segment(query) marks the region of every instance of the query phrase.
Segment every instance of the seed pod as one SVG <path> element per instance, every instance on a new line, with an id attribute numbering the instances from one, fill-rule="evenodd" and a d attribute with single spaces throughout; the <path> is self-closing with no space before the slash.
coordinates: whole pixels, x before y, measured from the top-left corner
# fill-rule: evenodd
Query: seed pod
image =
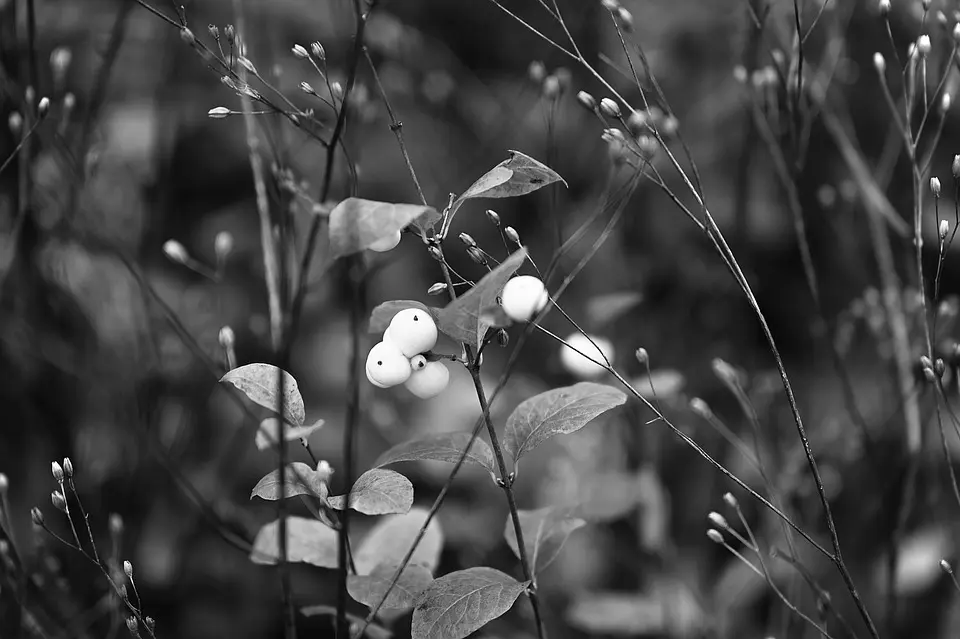
<path id="1" fill-rule="evenodd" d="M 429 296 L 430 295 L 439 295 L 446 292 L 448 287 L 446 283 L 441 282 L 437 282 L 430 286 L 427 292 Z"/>
<path id="2" fill-rule="evenodd" d="M 729 529 L 729 525 L 727 521 L 723 516 L 716 512 L 710 512 L 708 515 L 708 519 L 717 527 L 721 529 Z"/>
<path id="3" fill-rule="evenodd" d="M 182 264 L 188 262 L 189 256 L 185 247 L 177 241 L 172 239 L 166 241 L 163 246 L 163 250 L 166 256 L 172 261 Z"/>
<path id="4" fill-rule="evenodd" d="M 296 43 L 292 48 L 292 52 L 294 56 L 300 59 L 308 59 L 310 54 L 304 47 Z"/>
<path id="5" fill-rule="evenodd" d="M 460 241 L 467 247 L 475 247 L 478 245 L 473 238 L 468 233 L 462 232 L 459 236 Z"/>
<path id="6" fill-rule="evenodd" d="M 621 111 L 619 105 L 612 99 L 605 97 L 600 102 L 599 109 L 607 118 L 619 119 L 621 116 Z"/>
<path id="7" fill-rule="evenodd" d="M 470 258 L 476 263 L 484 266 L 488 265 L 488 261 L 485 255 L 479 248 L 475 246 L 467 247 L 467 253 Z"/>
<path id="8" fill-rule="evenodd" d="M 225 107 L 219 106 L 221 107 L 214 107 L 208 111 L 208 117 L 215 119 L 222 119 L 227 117 L 232 114 L 231 110 Z"/>
<path id="9" fill-rule="evenodd" d="M 511 226 L 509 226 L 504 229 L 504 235 L 512 242 L 518 245 L 522 245 L 518 234 L 516 230 Z"/>
<path id="10" fill-rule="evenodd" d="M 428 252 L 431 257 L 435 260 L 442 263 L 444 259 L 443 254 L 440 248 L 432 245 L 428 247 Z"/>
<path id="11" fill-rule="evenodd" d="M 484 212 L 490 222 L 499 227 L 501 223 L 500 216 L 494 211 L 489 209 Z"/>
<path id="12" fill-rule="evenodd" d="M 588 110 L 593 111 L 597 108 L 597 103 L 595 98 L 589 93 L 585 91 L 580 91 L 577 95 L 577 100 L 582 106 Z"/>
<path id="13" fill-rule="evenodd" d="M 311 51 L 314 56 L 321 61 L 325 61 L 325 50 L 319 41 L 314 41 L 316 42 L 311 43 Z"/>
<path id="14" fill-rule="evenodd" d="M 504 328 L 499 328 L 496 336 L 499 347 L 506 347 L 509 343 L 510 339 L 509 334 Z"/>
<path id="15" fill-rule="evenodd" d="M 304 81 L 299 84 L 301 91 L 309 95 L 317 95 L 315 89 L 308 82 Z"/>
<path id="16" fill-rule="evenodd" d="M 213 24 L 208 24 L 208 32 L 211 37 L 215 40 L 219 41 L 220 37 L 220 31 L 217 26 Z"/>

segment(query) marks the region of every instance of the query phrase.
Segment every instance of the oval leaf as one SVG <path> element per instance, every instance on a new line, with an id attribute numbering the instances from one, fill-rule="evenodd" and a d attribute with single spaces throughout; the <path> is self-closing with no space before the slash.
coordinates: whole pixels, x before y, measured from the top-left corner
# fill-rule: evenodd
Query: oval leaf
<path id="1" fill-rule="evenodd" d="M 417 301 L 409 300 L 392 300 L 380 304 L 372 311 L 369 323 L 369 332 L 374 333 L 383 333 L 389 325 L 395 315 L 402 310 L 409 308 L 416 308 L 424 311 L 430 314 L 436 323 L 437 322 L 440 309 L 431 308 Z"/>
<path id="2" fill-rule="evenodd" d="M 508 611 L 527 586 L 506 574 L 488 567 L 476 567 L 448 574 L 434 581 L 423 593 L 413 613 L 412 639 L 462 639 Z"/>
<path id="3" fill-rule="evenodd" d="M 276 413 L 278 405 L 278 385 L 280 369 L 273 365 L 262 363 L 254 363 L 235 368 L 227 373 L 219 380 L 233 385 L 247 396 L 251 401 Z M 302 426 L 305 419 L 304 403 L 296 381 L 291 374 L 283 371 L 283 419 L 295 426 Z"/>
<path id="4" fill-rule="evenodd" d="M 518 151 L 510 151 L 511 157 L 499 164 L 469 187 L 458 199 L 460 201 L 473 198 L 503 198 L 514 197 L 526 194 L 558 181 L 566 184 L 559 174 L 538 161 Z"/>
<path id="5" fill-rule="evenodd" d="M 483 316 L 484 312 L 496 304 L 497 297 L 509 279 L 523 263 L 527 256 L 527 248 L 521 248 L 506 259 L 497 267 L 481 279 L 474 287 L 439 311 L 437 319 L 440 330 L 457 341 L 469 344 L 476 348 L 480 345 L 489 326 Z"/>
<path id="6" fill-rule="evenodd" d="M 625 403 L 626 395 L 615 388 L 592 382 L 581 382 L 571 386 L 559 388 L 542 393 L 524 401 L 516 408 L 507 420 L 504 447 L 515 461 L 547 439 L 556 435 L 576 432 L 600 414 Z"/>
<path id="7" fill-rule="evenodd" d="M 402 443 L 388 450 L 377 459 L 373 466 L 379 467 L 399 462 L 424 460 L 439 461 L 457 463 L 471 438 L 471 433 L 459 432 L 433 435 L 419 439 Z M 495 468 L 493 454 L 488 444 L 482 440 L 476 437 L 464 462 L 481 466 L 490 472 L 495 474 Z"/>
<path id="8" fill-rule="evenodd" d="M 321 480 L 318 472 L 303 462 L 294 462 L 286 466 L 285 479 L 283 491 L 286 498 L 302 495 L 308 495 L 324 499 L 327 495 L 327 484 Z M 281 495 L 280 474 L 277 469 L 262 478 L 253 489 L 251 497 L 259 497 L 265 500 L 279 500 Z"/>
<path id="9" fill-rule="evenodd" d="M 408 512 L 412 506 L 414 494 L 412 483 L 403 475 L 388 469 L 375 468 L 364 473 L 356 480 L 349 494 L 349 507 L 363 514 L 372 515 L 381 515 Z M 343 510 L 346 506 L 346 495 L 329 497 L 327 503 L 332 509 Z"/>
<path id="10" fill-rule="evenodd" d="M 256 445 L 259 450 L 264 450 L 277 444 L 279 440 L 280 422 L 279 418 L 267 418 L 261 422 L 255 437 L 255 441 Z M 313 432 L 321 428 L 326 423 L 322 419 L 309 426 L 294 426 L 289 423 L 285 424 L 284 437 L 286 441 L 291 441 L 299 439 L 304 446 L 306 446 L 307 440 Z"/>
<path id="11" fill-rule="evenodd" d="M 398 564 L 380 564 L 368 575 L 349 575 L 347 583 L 347 589 L 351 597 L 358 602 L 372 609 L 376 608 L 383 596 L 387 591 L 399 566 Z M 419 596 L 433 581 L 433 576 L 430 570 L 421 565 L 407 564 L 400 577 L 384 602 L 379 607 L 383 609 L 401 609 L 414 607 Z"/>
<path id="12" fill-rule="evenodd" d="M 287 562 L 302 562 L 325 568 L 336 568 L 338 564 L 338 533 L 319 521 L 300 517 L 287 517 Z M 256 564 L 271 565 L 279 563 L 280 552 L 279 545 L 279 519 L 263 526 L 257 534 L 250 557 L 251 561 Z"/>
<path id="13" fill-rule="evenodd" d="M 407 514 L 384 517 L 365 537 L 356 551 L 354 558 L 358 574 L 370 574 L 378 564 L 399 564 L 403 559 L 427 520 L 428 510 L 419 507 L 411 509 Z M 422 565 L 431 571 L 436 568 L 443 542 L 443 534 L 436 519 L 432 519 L 427 527 L 411 559 L 411 563 Z"/>
<path id="14" fill-rule="evenodd" d="M 549 507 L 536 510 L 520 510 L 518 514 L 523 535 L 526 555 L 535 574 L 539 573 L 555 560 L 570 534 L 586 524 L 586 520 L 569 515 L 569 511 Z M 515 554 L 520 557 L 515 528 L 512 518 L 508 516 L 505 531 L 505 539 Z"/>
<path id="15" fill-rule="evenodd" d="M 329 221 L 329 232 L 331 257 L 335 258 L 365 250 L 378 241 L 399 231 L 433 209 L 422 205 L 397 204 L 354 198 L 348 198 L 336 206 L 330 214 Z"/>

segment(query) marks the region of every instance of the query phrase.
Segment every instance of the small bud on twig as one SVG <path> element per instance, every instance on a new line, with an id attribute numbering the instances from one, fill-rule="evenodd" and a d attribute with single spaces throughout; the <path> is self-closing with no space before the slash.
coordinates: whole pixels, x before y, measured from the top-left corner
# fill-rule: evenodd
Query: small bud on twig
<path id="1" fill-rule="evenodd" d="M 53 491 L 51 494 L 51 502 L 54 507 L 58 510 L 62 512 L 66 512 L 67 505 L 63 494 L 59 491 Z"/>
<path id="2" fill-rule="evenodd" d="M 723 496 L 724 502 L 730 507 L 735 509 L 738 508 L 738 502 L 735 496 L 731 492 L 726 492 Z"/>
<path id="3" fill-rule="evenodd" d="M 882 17 L 886 17 L 889 13 L 891 8 L 891 4 L 890 0 L 879 0 L 878 6 L 879 12 Z"/>
<path id="4" fill-rule="evenodd" d="M 950 229 L 948 220 L 944 220 L 946 219 L 940 221 L 938 229 L 938 233 L 941 240 L 945 240 L 948 234 Z"/>
<path id="5" fill-rule="evenodd" d="M 612 99 L 605 97 L 600 102 L 599 108 L 602 114 L 609 118 L 618 119 L 621 115 L 621 111 L 619 105 Z"/>
<path id="6" fill-rule="evenodd" d="M 593 111 L 597 108 L 597 103 L 595 98 L 589 93 L 585 91 L 579 91 L 577 95 L 577 99 L 580 105 L 581 105 L 588 110 Z"/>
<path id="7" fill-rule="evenodd" d="M 181 40 L 185 43 L 191 46 L 195 46 L 196 42 L 196 38 L 190 29 L 185 27 L 180 29 L 180 34 Z"/>
<path id="8" fill-rule="evenodd" d="M 719 544 L 723 544 L 724 540 L 723 536 L 720 532 L 715 529 L 710 528 L 707 532 L 707 537 L 715 543 Z"/>
<path id="9" fill-rule="evenodd" d="M 877 71 L 880 75 L 884 75 L 886 68 L 886 64 L 884 56 L 880 52 L 875 52 L 873 58 L 873 63 Z"/>
<path id="10" fill-rule="evenodd" d="M 485 266 L 487 266 L 489 262 L 488 261 L 485 254 L 476 246 L 472 246 L 467 248 L 467 253 L 470 258 L 476 263 Z"/>
<path id="11" fill-rule="evenodd" d="M 60 463 L 54 460 L 51 464 L 51 469 L 53 477 L 58 483 L 62 483 L 64 479 L 64 472 Z"/>
<path id="12" fill-rule="evenodd" d="M 507 226 L 504 230 L 504 234 L 509 240 L 518 245 L 522 245 L 518 234 L 516 230 L 511 226 Z"/>
<path id="13" fill-rule="evenodd" d="M 33 507 L 31 510 L 31 518 L 34 524 L 38 526 L 44 526 L 44 518 L 42 513 L 39 508 Z"/>
<path id="14" fill-rule="evenodd" d="M 713 417 L 712 411 L 707 403 L 701 398 L 696 397 L 689 400 L 689 405 L 692 411 L 701 418 L 709 420 Z"/>
<path id="15" fill-rule="evenodd" d="M 189 259 L 189 255 L 185 247 L 177 241 L 172 239 L 166 241 L 163 246 L 163 250 L 165 254 L 170 260 L 184 265 Z"/>
<path id="16" fill-rule="evenodd" d="M 649 355 L 646 349 L 641 347 L 635 351 L 635 355 L 638 362 L 642 365 L 648 364 L 649 360 Z"/>
<path id="17" fill-rule="evenodd" d="M 720 514 L 716 512 L 710 512 L 708 515 L 708 520 L 712 522 L 716 526 L 721 529 L 729 529 L 729 525 L 726 519 Z"/>
<path id="18" fill-rule="evenodd" d="M 292 48 L 292 52 L 294 56 L 300 59 L 308 59 L 310 55 L 306 48 L 296 43 Z"/>
<path id="19" fill-rule="evenodd" d="M 500 216 L 494 211 L 489 209 L 485 211 L 486 216 L 490 222 L 499 227 L 501 223 Z"/>
<path id="20" fill-rule="evenodd" d="M 442 294 L 446 292 L 448 287 L 446 283 L 441 282 L 437 282 L 430 286 L 427 291 L 428 295 L 438 295 Z"/>
<path id="21" fill-rule="evenodd" d="M 219 330 L 218 339 L 222 348 L 233 348 L 235 344 L 235 336 L 234 332 L 230 326 L 224 326 Z"/>
<path id="22" fill-rule="evenodd" d="M 4 494 L 8 491 L 9 487 L 9 481 L 7 475 L 3 473 L 0 473 L 0 495 Z"/>
<path id="23" fill-rule="evenodd" d="M 333 473 L 334 472 L 330 464 L 325 460 L 319 460 L 317 467 L 318 479 L 323 482 L 328 481 Z"/>
<path id="24" fill-rule="evenodd" d="M 8 118 L 8 127 L 15 138 L 19 139 L 22 132 L 23 124 L 23 117 L 18 111 L 12 111 Z"/>
<path id="25" fill-rule="evenodd" d="M 934 198 L 939 198 L 941 194 L 941 185 L 940 180 L 936 177 L 931 177 L 929 183 L 931 192 Z"/>
<path id="26" fill-rule="evenodd" d="M 48 114 L 50 109 L 50 101 L 48 97 L 42 97 L 38 104 L 38 117 L 41 119 L 45 118 Z"/>
<path id="27" fill-rule="evenodd" d="M 322 62 L 326 60 L 325 54 L 325 50 L 319 41 L 314 41 L 316 42 L 311 43 L 311 51 L 312 55 Z"/>
<path id="28" fill-rule="evenodd" d="M 133 580 L 133 570 L 132 563 L 128 560 L 124 560 L 123 565 L 123 571 L 127 578 Z"/>
<path id="29" fill-rule="evenodd" d="M 946 560 L 942 559 L 940 562 L 940 567 L 945 573 L 949 574 L 953 574 L 952 568 Z"/>
<path id="30" fill-rule="evenodd" d="M 233 113 L 229 108 L 224 107 L 220 106 L 221 107 L 214 107 L 208 111 L 208 117 L 215 119 L 222 119 L 227 117 Z"/>
<path id="31" fill-rule="evenodd" d="M 123 533 L 124 526 L 122 517 L 116 513 L 111 513 L 108 519 L 108 528 L 112 536 L 117 536 Z"/>
<path id="32" fill-rule="evenodd" d="M 69 479 L 73 478 L 74 474 L 74 468 L 71 460 L 69 457 L 65 457 L 62 464 L 64 471 L 65 476 Z"/>
<path id="33" fill-rule="evenodd" d="M 624 31 L 629 33 L 633 31 L 634 22 L 632 14 L 624 7 L 620 6 L 617 10 L 617 17 Z"/>
<path id="34" fill-rule="evenodd" d="M 561 85 L 559 79 L 554 75 L 549 75 L 544 80 L 542 86 L 542 95 L 549 100 L 555 100 L 561 95 Z"/>
<path id="35" fill-rule="evenodd" d="M 931 50 L 931 41 L 929 35 L 923 34 L 918 38 L 916 46 L 917 47 L 917 51 L 921 57 L 926 58 L 929 54 Z"/>
<path id="36" fill-rule="evenodd" d="M 236 34 L 235 27 L 231 24 L 227 24 L 224 30 L 224 34 L 226 39 L 228 43 L 231 47 L 235 45 L 236 39 Z"/>
<path id="37" fill-rule="evenodd" d="M 215 237 L 214 243 L 215 253 L 218 260 L 222 261 L 226 259 L 232 251 L 234 244 L 234 239 L 231 233 L 227 231 L 220 231 Z"/>
<path id="38" fill-rule="evenodd" d="M 460 241 L 467 247 L 476 247 L 477 245 L 476 241 L 471 237 L 468 233 L 462 232 L 459 236 Z"/>
<path id="39" fill-rule="evenodd" d="M 217 26 L 213 24 L 208 24 L 208 32 L 211 37 L 215 40 L 219 41 L 220 37 L 220 31 Z"/>
<path id="40" fill-rule="evenodd" d="M 436 246 L 429 246 L 428 251 L 429 255 L 435 260 L 442 263 L 444 259 L 442 251 Z"/>
<path id="41" fill-rule="evenodd" d="M 532 61 L 528 68 L 528 75 L 531 80 L 537 83 L 542 83 L 546 76 L 546 68 L 542 61 Z"/>
<path id="42" fill-rule="evenodd" d="M 497 332 L 496 338 L 499 346 L 502 347 L 506 347 L 509 343 L 510 340 L 508 332 L 504 329 L 500 328 Z"/>

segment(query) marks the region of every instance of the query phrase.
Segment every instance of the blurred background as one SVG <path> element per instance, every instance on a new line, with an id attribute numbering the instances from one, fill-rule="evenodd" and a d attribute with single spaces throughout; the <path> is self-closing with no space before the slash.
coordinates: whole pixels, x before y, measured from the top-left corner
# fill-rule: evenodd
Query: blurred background
<path id="1" fill-rule="evenodd" d="M 240 110 L 239 100 L 170 24 L 127 0 L 0 0 L 0 72 L 3 158 L 10 156 L 32 120 L 23 107 L 46 95 L 51 109 L 21 154 L 0 173 L 0 469 L 9 479 L 9 540 L 16 540 L 33 602 L 65 637 L 112 637 L 126 633 L 122 608 L 95 567 L 31 525 L 30 508 L 40 506 L 51 529 L 68 534 L 66 520 L 50 506 L 50 461 L 69 456 L 102 553 L 132 561 L 144 607 L 162 637 L 280 637 L 282 628 L 277 569 L 254 564 L 222 534 L 248 541 L 274 516 L 275 504 L 249 498 L 249 490 L 276 462 L 253 444 L 255 427 L 216 379 L 227 370 L 218 331 L 233 328 L 239 364 L 273 361 L 258 217 L 243 117 L 209 118 L 215 107 Z M 947 252 L 937 300 L 935 346 L 948 367 L 943 401 L 915 370 L 924 444 L 914 474 L 905 451 L 903 407 L 864 188 L 821 116 L 828 111 L 840 120 L 863 165 L 897 216 L 913 225 L 911 173 L 871 58 L 882 50 L 891 69 L 921 32 L 932 36 L 927 89 L 955 90 L 952 45 L 955 2 L 893 0 L 889 35 L 876 1 L 799 1 L 808 77 L 830 68 L 825 100 L 801 99 L 807 152 L 791 169 L 820 289 L 822 318 L 805 279 L 788 191 L 777 171 L 773 149 L 787 139 L 790 93 L 777 78 L 796 61 L 794 4 L 785 0 L 622 0 L 651 68 L 697 167 L 706 201 L 738 258 L 781 349 L 835 515 L 846 561 L 883 637 L 948 637 L 960 626 L 957 590 L 938 562 L 955 558 L 958 507 L 947 470 L 960 450 L 953 427 L 956 260 Z M 789 549 L 779 522 L 633 401 L 574 435 L 552 440 L 527 457 L 516 485 L 521 508 L 587 503 L 589 519 L 539 579 L 550 636 L 817 637 L 743 561 L 705 537 L 712 509 L 738 521 L 721 496 L 733 490 L 764 551 Z M 516 199 L 467 201 L 452 225 L 499 259 L 506 253 L 498 231 L 482 212 L 489 207 L 517 231 L 539 265 L 599 209 L 607 184 L 625 184 L 631 169 L 618 163 L 595 116 L 577 103 L 576 92 L 609 93 L 581 66 L 523 27 L 504 7 L 560 43 L 565 36 L 540 2 L 382 0 L 371 14 L 364 40 L 397 116 L 427 201 L 437 209 L 516 149 L 555 169 L 567 181 Z M 673 423 L 749 485 L 766 495 L 765 480 L 728 434 L 762 460 L 791 517 L 822 545 L 830 547 L 822 510 L 771 354 L 747 301 L 703 232 L 653 182 L 640 181 L 614 231 L 565 293 L 561 304 L 588 332 L 612 342 L 616 367 L 659 403 Z M 322 84 L 313 68 L 290 52 L 294 44 L 323 43 L 330 80 L 346 84 L 354 25 L 352 4 L 346 0 L 243 2 L 247 58 L 300 109 L 315 107 L 327 136 L 334 119 L 299 83 Z M 290 367 L 306 402 L 307 421 L 326 420 L 310 446 L 338 470 L 349 357 L 348 288 L 338 267 L 325 272 L 317 259 Z M 419 434 L 471 429 L 480 412 L 469 375 L 452 367 L 450 387 L 431 401 L 363 383 L 357 469 L 366 469 L 387 448 Z M 446 541 L 437 574 L 480 564 L 520 576 L 516 560 L 502 538 L 508 507 L 486 473 L 464 470 L 438 516 Z M 418 202 L 370 68 L 360 64 L 344 141 L 357 168 L 360 197 L 397 202 Z M 834 566 L 798 540 L 799 571 L 783 560 L 766 559 L 772 578 L 795 605 L 840 637 L 850 634 L 829 610 L 837 611 L 857 636 L 868 635 Z M 592 0 L 558 1 L 584 57 L 633 105 L 642 103 L 608 10 Z M 441 304 L 425 292 L 441 275 L 416 238 L 406 234 L 397 250 L 369 256 L 368 308 L 394 298 Z M 498 427 L 523 398 L 580 379 L 565 367 L 557 344 L 538 334 L 526 341 L 509 383 L 493 407 Z M 937 203 L 923 192 L 926 273 L 937 271 L 937 216 L 954 223 L 957 197 L 950 166 L 957 144 L 956 114 L 934 112 L 927 130 L 943 129 L 930 169 L 945 185 Z M 324 169 L 325 150 L 277 116 L 262 115 L 259 134 L 304 191 L 316 200 Z M 893 250 L 913 362 L 925 351 L 910 238 L 882 224 Z M 334 571 L 296 565 L 293 594 L 297 607 L 335 603 Z M 223 0 L 190 0 L 183 9 L 195 36 L 215 47 L 206 25 L 239 24 L 233 3 Z M 292 226 L 300 250 L 315 211 L 270 179 L 271 208 Z M 417 505 L 430 506 L 451 466 L 416 462 L 396 467 L 414 481 Z M 479 633 L 489 637 L 535 637 L 526 601 Z M 605 211 L 560 263 L 551 291 L 588 251 L 611 213 Z M 5 580 L 0 588 L 0 637 L 16 637 L 22 616 Z M 696 217 L 700 209 L 661 151 L 649 161 Z M 483 375 L 492 390 L 522 330 L 514 327 L 509 347 L 487 349 Z M 453 241 L 446 254 L 456 271 L 476 280 L 484 271 Z M 333 636 L 330 616 L 298 617 L 302 636 Z M 172 238 L 202 267 L 191 269 L 166 257 L 162 246 Z M 349 195 L 349 175 L 339 161 L 330 195 L 334 202 Z M 833 363 L 837 354 L 856 400 L 852 411 Z M 561 85 L 560 95 L 546 95 L 535 62 Z M 574 329 L 555 312 L 544 325 L 564 337 Z M 225 232 L 233 239 L 230 255 L 216 255 L 215 238 Z M 397 637 L 409 635 L 408 615 L 392 626 Z M 176 20 L 170 3 L 154 0 L 155 8 Z M 801 575 L 833 595 L 827 604 Z M 633 356 L 638 346 L 649 353 L 649 369 Z M 357 515 L 357 536 L 375 522 Z M 891 89 L 899 96 L 901 76 L 890 72 Z M 670 146 L 689 168 L 675 136 Z"/>

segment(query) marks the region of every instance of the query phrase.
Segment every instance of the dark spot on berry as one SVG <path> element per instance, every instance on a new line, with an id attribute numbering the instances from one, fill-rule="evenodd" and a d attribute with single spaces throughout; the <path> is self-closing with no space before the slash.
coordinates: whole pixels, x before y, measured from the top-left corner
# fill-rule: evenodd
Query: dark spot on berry
<path id="1" fill-rule="evenodd" d="M 419 320 L 419 316 L 418 315 L 414 315 L 413 319 L 414 321 L 418 321 Z"/>
<path id="2" fill-rule="evenodd" d="M 382 366 L 382 360 L 378 360 L 377 363 L 378 366 Z"/>

